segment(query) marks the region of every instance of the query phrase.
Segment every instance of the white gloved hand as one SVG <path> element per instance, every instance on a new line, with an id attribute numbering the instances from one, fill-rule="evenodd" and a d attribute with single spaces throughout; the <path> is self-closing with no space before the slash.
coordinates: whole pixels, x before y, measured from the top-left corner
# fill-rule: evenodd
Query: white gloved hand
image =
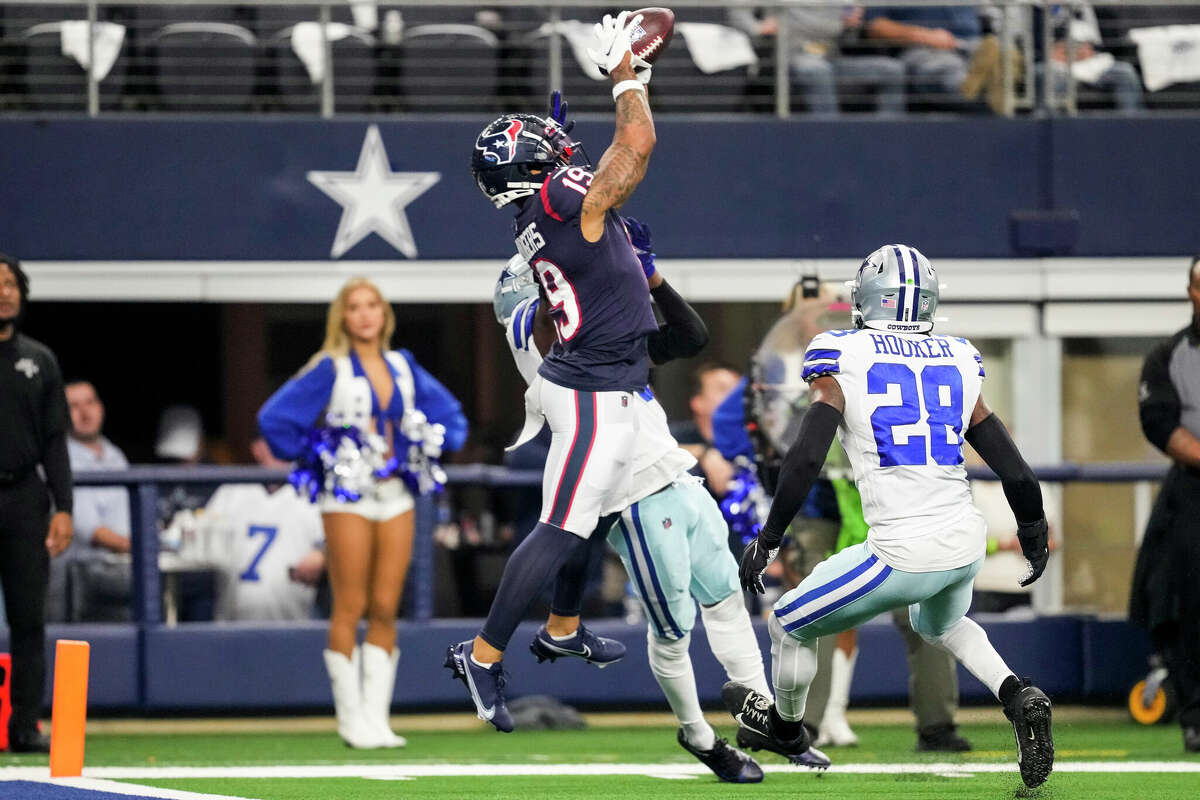
<path id="1" fill-rule="evenodd" d="M 594 26 L 596 41 L 594 47 L 587 49 L 587 53 L 603 74 L 608 74 L 621 65 L 626 53 L 631 53 L 631 44 L 634 31 L 643 19 L 640 14 L 631 18 L 629 11 L 621 11 L 616 18 L 606 14 L 600 23 Z M 631 66 L 638 67 L 634 62 L 640 62 L 643 67 L 649 67 L 642 59 L 634 59 L 631 54 Z"/>

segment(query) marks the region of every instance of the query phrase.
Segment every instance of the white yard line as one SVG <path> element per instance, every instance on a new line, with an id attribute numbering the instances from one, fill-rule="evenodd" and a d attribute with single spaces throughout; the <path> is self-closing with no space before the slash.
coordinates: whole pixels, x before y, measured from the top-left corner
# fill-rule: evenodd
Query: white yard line
<path id="1" fill-rule="evenodd" d="M 532 763 L 528 764 L 411 764 L 206 767 L 97 767 L 85 769 L 85 779 L 129 780 L 192 779 L 350 778 L 391 779 L 434 777 L 566 776 L 640 775 L 655 776 L 709 775 L 707 768 L 699 764 L 644 764 L 622 763 L 562 764 Z M 985 773 L 1017 773 L 1016 763 L 907 763 L 903 764 L 850 763 L 836 765 L 830 769 L 830 774 L 914 774 L 967 775 Z M 1054 771 L 1060 773 L 1200 773 L 1200 761 L 1064 761 L 1054 764 Z M 48 780 L 46 767 L 0 767 L 0 780 Z M 766 773 L 806 773 L 803 768 L 772 764 L 762 766 Z M 182 793 L 181 797 L 211 797 Z"/>

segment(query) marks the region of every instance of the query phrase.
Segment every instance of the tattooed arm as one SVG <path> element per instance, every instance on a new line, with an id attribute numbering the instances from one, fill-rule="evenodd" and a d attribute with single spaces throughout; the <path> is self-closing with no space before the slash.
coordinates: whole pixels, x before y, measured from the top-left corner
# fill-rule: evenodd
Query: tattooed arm
<path id="1" fill-rule="evenodd" d="M 650 154 L 656 142 L 654 127 L 645 91 L 630 90 L 620 94 L 616 101 L 616 129 L 612 143 L 601 158 L 593 180 L 583 202 L 581 217 L 581 230 L 586 240 L 596 242 L 603 236 L 605 215 L 609 208 L 619 208 L 631 194 L 645 175 Z M 634 80 L 636 77 L 627 56 L 621 65 L 610 73 L 614 84 L 624 80 Z"/>

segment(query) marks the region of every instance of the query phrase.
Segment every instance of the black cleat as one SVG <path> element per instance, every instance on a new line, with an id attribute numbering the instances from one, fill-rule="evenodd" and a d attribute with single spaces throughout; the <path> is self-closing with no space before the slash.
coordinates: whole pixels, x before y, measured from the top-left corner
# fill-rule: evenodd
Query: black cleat
<path id="1" fill-rule="evenodd" d="M 1032 685 L 1030 679 L 1026 678 L 1021 681 L 1022 687 L 1005 706 L 1004 713 L 1012 723 L 1018 750 L 1018 761 L 1022 779 L 1027 787 L 1034 788 L 1045 782 L 1052 770 L 1054 757 L 1054 747 L 1051 726 L 1051 702 L 1044 692 Z"/>
<path id="2" fill-rule="evenodd" d="M 687 741 L 683 729 L 679 728 L 677 738 L 679 744 L 706 766 L 722 781 L 736 783 L 757 783 L 763 781 L 763 772 L 754 759 L 738 750 L 729 746 L 726 739 L 717 739 L 713 748 L 704 752 L 694 747 Z"/>
<path id="3" fill-rule="evenodd" d="M 799 736 L 790 741 L 779 739 L 774 733 L 770 718 L 772 703 L 765 696 L 742 684 L 730 680 L 722 688 L 722 699 L 725 706 L 739 724 L 736 742 L 739 746 L 753 750 L 768 750 L 786 758 L 793 764 L 819 769 L 827 769 L 832 762 L 825 754 L 811 746 L 811 739 L 806 727 L 801 725 Z"/>
<path id="4" fill-rule="evenodd" d="M 956 725 L 951 723 L 933 725 L 922 728 L 918 731 L 917 752 L 966 752 L 972 750 L 972 746 L 968 740 L 958 734 Z"/>
<path id="5" fill-rule="evenodd" d="M 50 739 L 36 728 L 21 730 L 9 730 L 8 751 L 12 753 L 35 753 L 48 754 L 50 750 Z"/>
<path id="6" fill-rule="evenodd" d="M 1188 726 L 1183 728 L 1184 751 L 1190 753 L 1200 753 L 1200 727 L 1194 726 Z"/>

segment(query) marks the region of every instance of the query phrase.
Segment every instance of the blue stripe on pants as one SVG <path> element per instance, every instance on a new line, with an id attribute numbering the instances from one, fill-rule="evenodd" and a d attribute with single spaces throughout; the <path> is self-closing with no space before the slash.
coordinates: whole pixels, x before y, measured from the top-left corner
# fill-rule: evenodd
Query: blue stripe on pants
<path id="1" fill-rule="evenodd" d="M 869 582 L 850 594 L 812 613 L 783 626 L 785 631 L 790 632 L 811 623 L 836 611 L 865 596 L 882 584 L 891 573 L 893 568 L 886 566 Z"/>
<path id="2" fill-rule="evenodd" d="M 646 609 L 652 623 L 658 631 L 659 638 L 666 638 L 666 633 L 655 612 L 641 575 L 641 571 L 638 567 L 638 554 L 633 545 L 627 528 L 623 520 L 619 520 L 618 524 L 622 533 L 626 547 L 633 565 L 633 576 Z"/>
<path id="3" fill-rule="evenodd" d="M 594 442 L 597 427 L 596 396 L 593 392 L 574 391 L 576 406 L 576 426 L 575 435 L 559 481 L 551 511 L 547 521 L 551 525 L 562 528 L 568 515 Z"/>
<path id="4" fill-rule="evenodd" d="M 638 504 L 634 503 L 630 508 L 632 520 L 644 555 L 653 587 L 665 621 L 677 638 L 682 638 L 683 633 L 675 622 L 670 613 L 668 604 L 657 576 L 641 522 Z"/>
<path id="5" fill-rule="evenodd" d="M 783 608 L 776 611 L 777 615 L 781 617 L 793 611 L 809 602 L 833 591 L 850 582 L 872 567 L 879 559 L 872 553 L 868 559 L 848 572 L 821 586 L 806 593 L 793 601 Z"/>

